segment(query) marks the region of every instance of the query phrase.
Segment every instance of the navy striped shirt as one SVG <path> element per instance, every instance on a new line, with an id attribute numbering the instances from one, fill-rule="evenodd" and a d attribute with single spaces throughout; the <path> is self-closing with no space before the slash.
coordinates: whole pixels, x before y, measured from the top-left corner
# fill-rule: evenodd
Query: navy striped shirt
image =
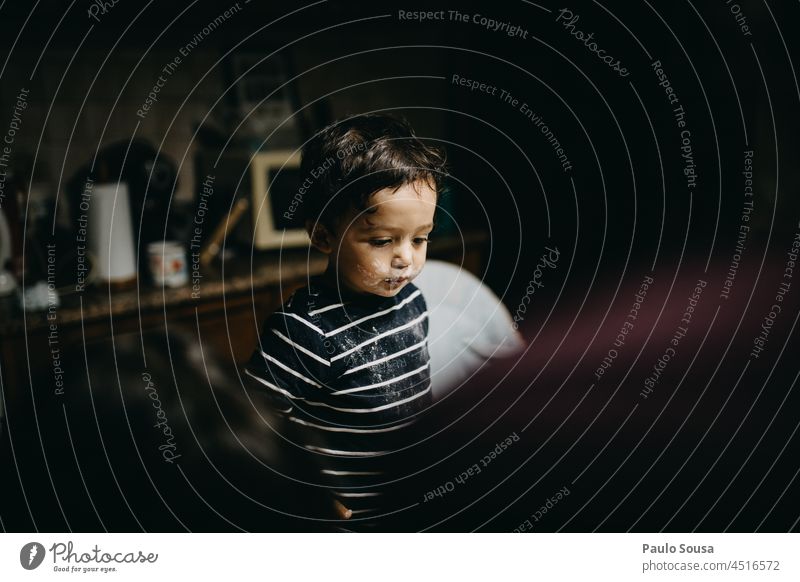
<path id="1" fill-rule="evenodd" d="M 353 511 L 353 519 L 364 518 L 397 508 L 397 490 L 402 487 L 401 475 L 392 474 L 392 454 L 414 445 L 414 421 L 431 403 L 429 356 L 427 347 L 428 317 L 425 300 L 417 287 L 409 283 L 394 297 L 369 296 L 343 302 L 339 293 L 318 277 L 311 279 L 309 286 L 298 290 L 283 307 L 268 319 L 261 334 L 260 344 L 247 366 L 246 374 L 274 397 L 277 407 L 292 425 L 301 446 L 315 454 L 321 484 L 331 490 L 336 498 Z"/>

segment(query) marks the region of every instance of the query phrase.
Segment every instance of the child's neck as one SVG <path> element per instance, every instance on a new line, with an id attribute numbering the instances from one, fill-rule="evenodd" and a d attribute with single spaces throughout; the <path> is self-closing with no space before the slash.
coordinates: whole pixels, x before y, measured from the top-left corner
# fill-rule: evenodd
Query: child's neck
<path id="1" fill-rule="evenodd" d="M 380 296 L 367 293 L 358 292 L 351 289 L 343 282 L 338 279 L 335 269 L 330 263 L 325 272 L 320 276 L 319 281 L 325 286 L 338 295 L 343 302 L 371 302 L 380 301 L 384 298 Z"/>

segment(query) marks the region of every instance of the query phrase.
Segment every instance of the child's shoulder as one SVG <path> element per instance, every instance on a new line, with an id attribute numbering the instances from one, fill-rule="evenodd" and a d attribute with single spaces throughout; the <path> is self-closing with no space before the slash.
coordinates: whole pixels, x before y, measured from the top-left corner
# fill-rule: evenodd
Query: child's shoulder
<path id="1" fill-rule="evenodd" d="M 318 328 L 335 327 L 356 318 L 366 316 L 388 310 L 394 311 L 402 307 L 425 311 L 426 305 L 420 289 L 412 283 L 408 283 L 396 296 L 389 298 L 376 296 L 372 298 L 344 299 L 336 292 L 312 277 L 310 284 L 296 290 L 284 304 L 279 312 L 300 318 Z"/>
<path id="2" fill-rule="evenodd" d="M 313 318 L 343 305 L 340 299 L 326 289 L 316 284 L 312 281 L 310 284 L 297 289 L 283 305 L 283 311 L 291 313 L 308 318 Z"/>
<path id="3" fill-rule="evenodd" d="M 346 314 L 345 305 L 340 298 L 326 289 L 314 284 L 313 279 L 310 284 L 297 289 L 272 317 L 286 321 L 293 327 L 300 327 L 302 331 L 318 336 L 323 337 L 329 330 L 334 328 Z"/>

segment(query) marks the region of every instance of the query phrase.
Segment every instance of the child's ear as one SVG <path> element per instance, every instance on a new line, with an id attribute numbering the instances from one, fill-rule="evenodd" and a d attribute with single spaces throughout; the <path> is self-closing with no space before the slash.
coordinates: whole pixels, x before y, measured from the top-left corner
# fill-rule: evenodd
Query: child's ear
<path id="1" fill-rule="evenodd" d="M 307 221 L 306 223 L 306 227 L 312 246 L 325 254 L 331 254 L 333 251 L 333 238 L 328 228 L 319 222 Z"/>

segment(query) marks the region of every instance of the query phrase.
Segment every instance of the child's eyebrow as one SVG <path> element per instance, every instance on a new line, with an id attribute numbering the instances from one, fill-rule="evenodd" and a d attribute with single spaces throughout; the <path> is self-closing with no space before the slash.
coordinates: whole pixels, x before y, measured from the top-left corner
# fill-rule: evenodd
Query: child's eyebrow
<path id="1" fill-rule="evenodd" d="M 393 227 L 371 222 L 368 219 L 364 221 L 366 226 L 365 229 L 367 231 L 372 231 L 380 229 L 391 231 L 398 230 Z M 415 231 L 426 230 L 430 230 L 434 227 L 433 223 L 427 223 L 416 228 Z"/>
<path id="2" fill-rule="evenodd" d="M 363 223 L 364 221 L 365 227 L 366 225 L 365 230 L 370 231 L 378 229 L 383 227 L 381 224 L 370 221 L 369 217 L 365 217 Z"/>

